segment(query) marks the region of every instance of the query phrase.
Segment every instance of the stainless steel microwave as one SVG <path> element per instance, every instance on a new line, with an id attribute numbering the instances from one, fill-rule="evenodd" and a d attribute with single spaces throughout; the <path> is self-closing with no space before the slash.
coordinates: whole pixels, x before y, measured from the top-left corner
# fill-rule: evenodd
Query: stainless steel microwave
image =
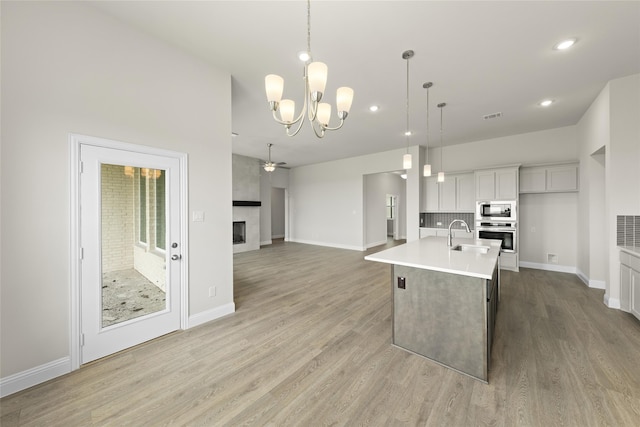
<path id="1" fill-rule="evenodd" d="M 476 221 L 505 221 L 503 220 L 517 221 L 517 209 L 515 201 L 479 201 L 476 205 Z"/>

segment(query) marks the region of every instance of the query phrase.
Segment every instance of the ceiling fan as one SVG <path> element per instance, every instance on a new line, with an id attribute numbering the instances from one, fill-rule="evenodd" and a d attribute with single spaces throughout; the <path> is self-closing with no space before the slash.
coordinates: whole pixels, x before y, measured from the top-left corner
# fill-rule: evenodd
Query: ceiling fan
<path id="1" fill-rule="evenodd" d="M 271 157 L 271 147 L 274 145 L 270 143 L 267 144 L 268 148 L 268 161 L 263 161 L 262 165 L 265 171 L 270 172 L 274 171 L 276 167 L 278 167 L 286 164 L 286 162 L 278 162 L 276 163 L 272 162 Z"/>

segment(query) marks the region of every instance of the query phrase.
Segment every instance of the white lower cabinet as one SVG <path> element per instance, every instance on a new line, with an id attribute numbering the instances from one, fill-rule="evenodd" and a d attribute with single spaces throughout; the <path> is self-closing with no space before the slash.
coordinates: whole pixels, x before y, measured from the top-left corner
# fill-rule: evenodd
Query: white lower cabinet
<path id="1" fill-rule="evenodd" d="M 620 268 L 620 304 L 622 310 L 629 312 L 640 320 L 640 256 L 636 256 L 625 252 L 620 252 L 620 259 L 621 263 Z"/>
<path id="2" fill-rule="evenodd" d="M 631 272 L 631 304 L 630 311 L 636 318 L 640 319 L 640 272 L 632 269 Z"/>
<path id="3" fill-rule="evenodd" d="M 516 253 L 504 252 L 500 254 L 500 268 L 502 269 L 514 271 L 519 271 L 519 263 L 518 256 Z"/>

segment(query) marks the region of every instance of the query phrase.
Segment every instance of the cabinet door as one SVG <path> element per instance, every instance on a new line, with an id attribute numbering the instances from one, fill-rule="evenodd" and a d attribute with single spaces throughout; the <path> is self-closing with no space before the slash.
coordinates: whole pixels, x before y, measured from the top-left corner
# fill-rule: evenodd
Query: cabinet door
<path id="1" fill-rule="evenodd" d="M 444 182 L 440 183 L 440 205 L 439 210 L 445 212 L 456 212 L 456 176 L 450 176 L 446 177 Z"/>
<path id="2" fill-rule="evenodd" d="M 620 268 L 620 305 L 622 310 L 629 312 L 631 307 L 631 268 L 621 263 Z"/>
<path id="3" fill-rule="evenodd" d="M 518 192 L 517 169 L 508 169 L 506 170 L 498 170 L 495 174 L 495 186 L 496 184 L 495 192 L 497 200 L 513 200 L 517 198 Z"/>
<path id="4" fill-rule="evenodd" d="M 476 195 L 476 199 L 486 201 L 495 200 L 495 175 L 494 171 L 480 171 L 475 173 Z"/>
<path id="5" fill-rule="evenodd" d="M 546 181 L 547 185 L 546 190 L 552 192 L 578 191 L 578 169 L 576 165 L 570 165 L 566 166 L 559 166 L 546 168 Z"/>
<path id="6" fill-rule="evenodd" d="M 425 199 L 426 209 L 427 212 L 435 212 L 439 211 L 439 186 L 437 182 L 437 177 L 426 177 L 426 195 Z"/>
<path id="7" fill-rule="evenodd" d="M 520 193 L 540 193 L 546 191 L 546 168 L 542 167 L 532 167 L 528 168 L 524 168 L 520 170 L 520 184 L 519 189 Z"/>
<path id="8" fill-rule="evenodd" d="M 474 173 L 470 173 L 466 174 L 458 175 L 456 182 L 456 211 L 461 212 L 468 212 L 472 213 L 475 212 L 475 196 Z"/>
<path id="9" fill-rule="evenodd" d="M 631 272 L 631 304 L 630 311 L 636 318 L 640 319 L 640 272 L 632 269 Z"/>

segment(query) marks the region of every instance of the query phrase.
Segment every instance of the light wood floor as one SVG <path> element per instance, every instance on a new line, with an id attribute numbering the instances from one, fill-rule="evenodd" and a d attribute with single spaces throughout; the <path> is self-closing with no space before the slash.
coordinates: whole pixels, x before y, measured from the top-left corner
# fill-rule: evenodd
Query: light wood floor
<path id="1" fill-rule="evenodd" d="M 199 426 L 238 425 L 307 426 L 331 425 L 528 426 L 640 426 L 640 322 L 628 314 L 607 308 L 603 303 L 603 291 L 589 289 L 573 275 L 524 269 L 519 273 L 503 272 L 502 302 L 498 312 L 489 386 L 391 346 L 390 266 L 362 260 L 365 253 L 290 243 L 278 243 L 257 251 L 234 255 L 236 313 L 197 328 L 175 333 L 98 361 L 68 375 L 0 400 L 2 426 L 177 425 Z"/>

